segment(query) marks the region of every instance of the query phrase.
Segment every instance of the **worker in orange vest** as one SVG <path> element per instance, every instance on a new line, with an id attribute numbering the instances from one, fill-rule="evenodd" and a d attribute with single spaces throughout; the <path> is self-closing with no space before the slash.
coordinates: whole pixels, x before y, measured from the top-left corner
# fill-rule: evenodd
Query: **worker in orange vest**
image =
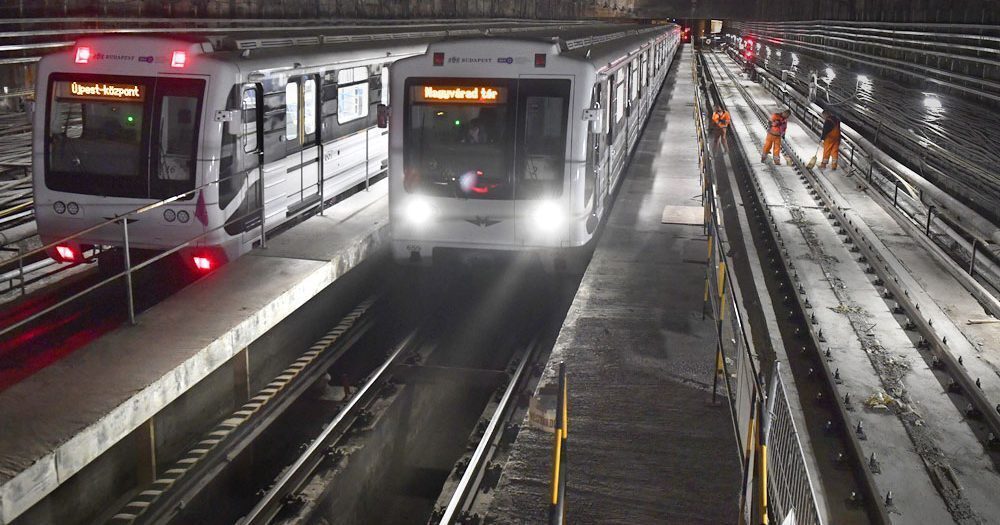
<path id="1" fill-rule="evenodd" d="M 837 169 L 839 154 L 839 148 L 841 140 L 840 122 L 838 118 L 829 111 L 823 111 L 824 123 L 821 138 L 823 149 L 822 161 L 819 167 L 824 169 L 832 158 L 832 169 Z"/>
<path id="2" fill-rule="evenodd" d="M 727 150 L 726 141 L 728 128 L 731 123 L 731 117 L 729 112 L 717 105 L 712 116 L 712 121 L 715 127 L 715 137 L 714 142 L 717 146 L 721 142 L 723 149 Z"/>
<path id="3" fill-rule="evenodd" d="M 780 165 L 781 143 L 787 129 L 788 119 L 791 113 L 789 109 L 785 109 L 775 113 L 770 117 L 768 124 L 768 128 L 761 159 L 761 162 L 766 162 L 769 152 L 772 153 L 775 165 Z"/>

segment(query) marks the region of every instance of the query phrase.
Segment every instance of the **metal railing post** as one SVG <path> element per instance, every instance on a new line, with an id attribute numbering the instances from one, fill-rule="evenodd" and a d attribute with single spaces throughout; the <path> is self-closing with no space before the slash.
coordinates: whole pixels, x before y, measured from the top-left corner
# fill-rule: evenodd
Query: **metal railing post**
<path id="1" fill-rule="evenodd" d="M 135 317 L 133 291 L 133 286 L 131 272 L 131 266 L 129 240 L 128 233 L 128 218 L 123 216 L 122 220 L 124 248 L 123 246 L 125 264 L 126 268 L 125 276 L 127 291 L 127 296 L 129 320 L 131 325 L 136 325 Z"/>
<path id="2" fill-rule="evenodd" d="M 365 134 L 365 190 L 369 191 L 370 186 L 369 175 L 370 158 L 369 149 L 369 133 L 366 129 Z"/>
<path id="3" fill-rule="evenodd" d="M 930 236 L 930 229 L 933 216 L 935 210 L 935 206 L 931 205 L 928 209 L 927 221 L 925 229 L 925 235 Z"/>

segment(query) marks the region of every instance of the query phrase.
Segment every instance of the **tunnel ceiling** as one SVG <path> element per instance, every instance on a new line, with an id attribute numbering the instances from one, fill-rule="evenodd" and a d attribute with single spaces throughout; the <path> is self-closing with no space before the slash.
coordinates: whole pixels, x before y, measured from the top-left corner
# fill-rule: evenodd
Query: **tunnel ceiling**
<path id="1" fill-rule="evenodd" d="M 653 18 L 705 18 L 728 19 L 754 19 L 757 11 L 756 3 L 760 0 L 637 0 L 635 9 L 638 16 Z"/>
<path id="2" fill-rule="evenodd" d="M 1000 24 L 1000 9 L 998 0 L 950 0 L 946 2 L 939 0 L 635 0 L 635 11 L 638 16 L 654 18 L 706 18 L 752 20 L 851 20 L 893 22 L 941 22 L 975 24 Z"/>

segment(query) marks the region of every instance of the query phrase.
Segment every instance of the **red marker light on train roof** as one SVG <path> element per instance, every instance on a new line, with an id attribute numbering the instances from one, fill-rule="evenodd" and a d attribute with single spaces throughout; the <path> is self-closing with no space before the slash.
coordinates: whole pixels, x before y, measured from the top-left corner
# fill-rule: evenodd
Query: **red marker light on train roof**
<path id="1" fill-rule="evenodd" d="M 546 54 L 535 54 L 534 65 L 541 68 L 546 67 Z"/>
<path id="2" fill-rule="evenodd" d="M 91 56 L 91 49 L 88 47 L 77 47 L 75 55 L 75 63 L 82 64 L 88 64 Z"/>
<path id="3" fill-rule="evenodd" d="M 72 248 L 72 247 L 64 245 L 58 245 L 56 248 L 56 252 L 63 261 L 67 262 L 71 262 L 76 260 L 76 254 Z"/>
<path id="4" fill-rule="evenodd" d="M 183 68 L 186 63 L 186 51 L 174 51 L 172 55 L 171 63 L 171 67 L 178 68 Z"/>
<path id="5" fill-rule="evenodd" d="M 214 261 L 210 258 L 206 256 L 193 256 L 192 259 L 193 264 L 198 270 L 203 271 L 208 271 L 212 269 L 214 265 Z"/>
<path id="6" fill-rule="evenodd" d="M 434 52 L 433 55 L 433 66 L 443 66 L 445 57 L 443 52 Z"/>

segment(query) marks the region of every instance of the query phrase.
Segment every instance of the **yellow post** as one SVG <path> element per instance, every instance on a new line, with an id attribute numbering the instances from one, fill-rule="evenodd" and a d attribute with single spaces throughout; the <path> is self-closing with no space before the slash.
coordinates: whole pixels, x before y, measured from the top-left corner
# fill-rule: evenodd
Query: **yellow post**
<path id="1" fill-rule="evenodd" d="M 761 523 L 765 525 L 769 523 L 767 504 L 767 448 L 766 444 L 760 444 L 760 457 L 759 461 L 760 469 L 760 477 L 761 481 L 760 486 L 760 501 Z"/>

